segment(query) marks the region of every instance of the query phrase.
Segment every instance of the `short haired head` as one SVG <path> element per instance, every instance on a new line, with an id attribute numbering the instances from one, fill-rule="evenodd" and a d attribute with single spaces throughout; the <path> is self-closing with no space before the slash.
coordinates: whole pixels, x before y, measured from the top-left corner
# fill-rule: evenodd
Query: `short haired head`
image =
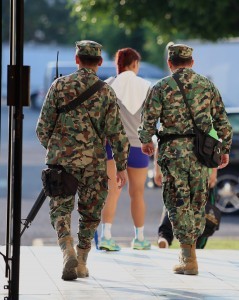
<path id="1" fill-rule="evenodd" d="M 84 40 L 80 41 L 77 41 L 76 44 L 76 54 L 78 55 L 82 55 L 96 57 L 101 57 L 101 53 L 102 45 L 94 41 L 88 40 Z"/>
<path id="2" fill-rule="evenodd" d="M 189 62 L 192 60 L 192 56 L 193 48 L 190 47 L 184 44 L 172 44 L 168 45 L 168 60 L 175 64 L 175 65 L 182 64 Z"/>
<path id="3" fill-rule="evenodd" d="M 130 66 L 133 61 L 139 61 L 141 60 L 141 56 L 135 49 L 129 48 L 122 48 L 117 51 L 115 57 L 115 61 L 117 68 L 117 73 L 119 74 L 125 71 L 125 67 Z"/>

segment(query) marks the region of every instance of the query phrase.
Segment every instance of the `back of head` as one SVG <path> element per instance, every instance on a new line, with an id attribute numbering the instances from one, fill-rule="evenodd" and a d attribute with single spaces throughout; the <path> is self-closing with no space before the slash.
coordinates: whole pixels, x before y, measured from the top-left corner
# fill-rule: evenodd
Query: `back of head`
<path id="1" fill-rule="evenodd" d="M 192 56 L 193 48 L 190 47 L 184 44 L 174 44 L 172 43 L 167 46 L 168 50 L 168 60 L 175 66 L 183 66 L 191 63 L 192 61 Z"/>
<path id="2" fill-rule="evenodd" d="M 119 74 L 125 71 L 125 68 L 129 66 L 135 61 L 140 61 L 141 59 L 141 57 L 139 53 L 135 50 L 131 48 L 122 48 L 117 51 L 115 57 L 115 61 L 117 68 L 117 73 Z"/>
<path id="3" fill-rule="evenodd" d="M 77 41 L 76 44 L 76 54 L 80 59 L 83 64 L 90 65 L 96 65 L 102 60 L 101 53 L 102 45 L 94 41 L 88 40 L 83 40 L 81 41 Z"/>

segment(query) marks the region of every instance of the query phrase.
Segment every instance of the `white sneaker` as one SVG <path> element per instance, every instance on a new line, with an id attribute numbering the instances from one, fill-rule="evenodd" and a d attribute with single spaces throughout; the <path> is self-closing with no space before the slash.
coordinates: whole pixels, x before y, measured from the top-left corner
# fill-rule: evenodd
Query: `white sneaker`
<path id="1" fill-rule="evenodd" d="M 168 242 L 165 238 L 161 237 L 159 237 L 158 242 L 158 247 L 161 248 L 169 248 L 169 246 Z"/>

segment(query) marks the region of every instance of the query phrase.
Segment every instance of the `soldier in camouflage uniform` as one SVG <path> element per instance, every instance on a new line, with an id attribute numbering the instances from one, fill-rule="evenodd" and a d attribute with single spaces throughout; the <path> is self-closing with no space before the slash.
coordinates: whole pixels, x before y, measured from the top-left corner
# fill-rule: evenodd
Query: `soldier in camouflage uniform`
<path id="1" fill-rule="evenodd" d="M 102 46 L 94 41 L 85 40 L 76 43 L 76 50 L 75 61 L 79 67 L 77 71 L 66 76 L 60 77 L 53 82 L 46 96 L 38 121 L 36 131 L 39 140 L 46 149 L 46 165 L 62 165 L 66 171 L 78 179 L 78 211 L 80 216 L 79 220 L 78 243 L 75 252 L 71 235 L 71 214 L 74 208 L 75 197 L 62 195 L 50 198 L 50 217 L 52 225 L 56 231 L 59 244 L 63 253 L 63 269 L 62 280 L 72 280 L 78 277 L 88 277 L 89 273 L 85 263 L 91 247 L 91 241 L 100 221 L 101 211 L 107 195 L 107 182 L 105 140 L 109 141 L 113 151 L 117 169 L 117 177 L 120 188 L 126 183 L 127 179 L 126 171 L 129 148 L 129 142 L 120 118 L 116 95 L 111 87 L 106 84 L 91 97 L 69 112 L 57 114 L 59 108 L 69 103 L 79 95 L 93 85 L 100 78 L 95 74 L 102 63 L 101 50 Z"/>
<path id="2" fill-rule="evenodd" d="M 191 275 L 198 274 L 198 267 L 196 258 L 195 247 L 197 239 L 203 232 L 205 225 L 205 205 L 207 200 L 208 186 L 208 168 L 200 163 L 197 159 L 193 151 L 194 131 L 192 120 L 181 93 L 176 82 L 171 75 L 158 81 L 154 86 L 144 105 L 142 116 L 142 122 L 138 130 L 143 152 L 149 155 L 153 155 L 154 151 L 154 146 L 152 141 L 152 137 L 155 133 L 156 125 L 159 119 L 161 126 L 159 131 L 160 141 L 160 146 L 158 160 L 160 166 L 163 174 L 163 199 L 169 215 L 175 237 L 179 240 L 181 249 L 180 258 L 180 264 L 174 267 L 174 273 Z M 168 47 L 168 65 L 172 73 L 179 73 L 179 78 L 182 83 L 196 123 L 199 128 L 208 133 L 212 129 L 212 124 L 223 144 L 223 153 L 220 168 L 225 167 L 229 161 L 229 154 L 232 136 L 232 129 L 229 123 L 221 97 L 219 92 L 215 85 L 205 77 L 194 72 L 191 68 L 193 64 L 192 53 L 193 49 L 187 45 L 179 44 L 173 44 Z"/>

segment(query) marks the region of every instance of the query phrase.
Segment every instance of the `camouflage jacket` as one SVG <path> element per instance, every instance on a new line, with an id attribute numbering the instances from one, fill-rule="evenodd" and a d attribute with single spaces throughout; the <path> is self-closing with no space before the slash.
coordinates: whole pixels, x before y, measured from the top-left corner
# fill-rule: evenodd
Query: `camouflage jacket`
<path id="1" fill-rule="evenodd" d="M 61 77 L 55 80 L 51 86 L 47 94 L 37 123 L 36 132 L 39 140 L 43 146 L 47 149 L 46 158 L 46 164 L 59 164 L 65 166 L 76 168 L 83 168 L 90 164 L 94 164 L 98 170 L 104 170 L 106 165 L 106 161 L 105 140 L 108 140 L 112 148 L 118 172 L 126 168 L 129 149 L 129 143 L 123 126 L 120 117 L 119 109 L 116 96 L 111 87 L 106 84 L 102 89 L 86 100 L 74 109 L 66 113 L 57 114 L 57 109 L 71 101 L 97 81 L 98 77 L 93 70 L 87 68 L 83 68 L 69 75 Z"/>
<path id="2" fill-rule="evenodd" d="M 138 130 L 139 137 L 142 143 L 146 143 L 150 142 L 152 137 L 156 131 L 156 124 L 160 119 L 160 135 L 173 134 L 190 134 L 194 133 L 193 124 L 190 115 L 177 84 L 171 75 L 158 81 L 154 86 L 145 102 L 141 118 L 141 124 Z M 222 139 L 223 143 L 223 153 L 229 153 L 232 139 L 232 128 L 230 124 L 219 92 L 212 82 L 205 77 L 196 73 L 191 69 L 187 68 L 183 68 L 176 71 L 180 75 L 179 79 L 183 84 L 187 99 L 197 126 L 207 133 L 211 130 L 213 122 L 213 128 L 217 131 L 218 137 Z"/>

